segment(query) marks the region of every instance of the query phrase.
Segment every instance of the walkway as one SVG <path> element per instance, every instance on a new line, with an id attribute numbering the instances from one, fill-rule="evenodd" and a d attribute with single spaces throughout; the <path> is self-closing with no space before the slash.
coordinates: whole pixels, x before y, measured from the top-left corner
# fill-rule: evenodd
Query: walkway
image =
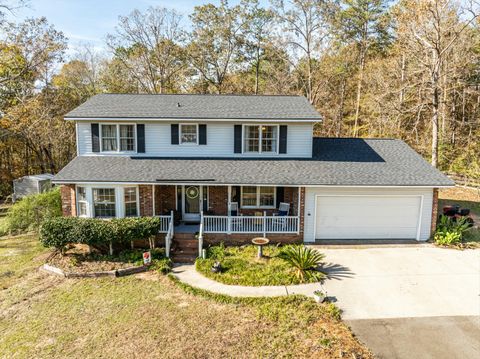
<path id="1" fill-rule="evenodd" d="M 182 282 L 194 287 L 210 291 L 218 294 L 222 294 L 237 297 L 269 297 L 282 296 L 296 294 L 300 294 L 313 297 L 313 291 L 320 289 L 320 285 L 317 283 L 283 286 L 260 286 L 256 287 L 235 285 L 226 285 L 210 279 L 197 272 L 194 265 L 190 264 L 181 264 L 173 268 L 173 274 Z"/>

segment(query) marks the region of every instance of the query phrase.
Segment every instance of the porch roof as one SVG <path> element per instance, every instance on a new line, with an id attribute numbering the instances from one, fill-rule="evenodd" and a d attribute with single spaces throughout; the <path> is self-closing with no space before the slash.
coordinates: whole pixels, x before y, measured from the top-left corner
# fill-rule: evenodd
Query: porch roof
<path id="1" fill-rule="evenodd" d="M 55 176 L 54 183 L 78 183 L 91 182 L 169 184 L 202 183 L 214 185 L 249 185 L 308 186 L 328 185 L 345 186 L 430 186 L 434 187 L 451 186 L 455 183 L 429 164 L 403 141 L 391 139 L 349 139 L 315 138 L 314 142 L 313 157 L 308 159 L 224 158 L 175 158 L 112 156 L 78 156 Z"/>

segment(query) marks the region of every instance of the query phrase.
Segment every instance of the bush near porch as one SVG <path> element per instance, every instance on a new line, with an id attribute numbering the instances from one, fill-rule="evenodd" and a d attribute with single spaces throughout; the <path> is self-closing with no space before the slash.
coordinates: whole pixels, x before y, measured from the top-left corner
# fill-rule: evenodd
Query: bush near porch
<path id="1" fill-rule="evenodd" d="M 40 242 L 46 247 L 53 247 L 64 253 L 70 244 L 84 244 L 93 247 L 102 252 L 107 251 L 109 247 L 124 247 L 136 240 L 146 240 L 158 233 L 161 225 L 160 218 L 154 217 L 116 218 L 107 221 L 102 219 L 71 217 L 60 217 L 44 221 L 40 230 Z"/>
<path id="2" fill-rule="evenodd" d="M 201 273 L 207 277 L 225 284 L 236 285 L 256 286 L 273 285 L 286 285 L 315 282 L 324 277 L 323 273 L 315 271 L 316 276 L 307 276 L 303 282 L 299 278 L 295 269 L 283 259 L 281 258 L 282 248 L 274 245 L 263 246 L 263 252 L 264 258 L 257 258 L 257 247 L 250 245 L 238 247 L 226 247 L 222 244 L 217 246 L 213 246 L 207 249 L 207 259 L 197 259 L 196 264 L 196 269 Z M 220 262 L 222 269 L 221 273 L 214 273 L 210 270 L 215 262 Z"/>

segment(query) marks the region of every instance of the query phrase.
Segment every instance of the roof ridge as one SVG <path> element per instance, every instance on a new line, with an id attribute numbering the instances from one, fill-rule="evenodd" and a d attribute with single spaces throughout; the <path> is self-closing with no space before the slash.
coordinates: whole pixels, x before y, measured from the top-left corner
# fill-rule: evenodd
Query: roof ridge
<path id="1" fill-rule="evenodd" d="M 119 95 L 142 96 L 200 96 L 223 97 L 232 96 L 245 97 L 291 97 L 306 98 L 305 96 L 301 95 L 276 94 L 256 94 L 258 95 L 252 94 L 212 94 L 190 93 L 171 93 L 161 94 L 139 93 L 115 93 L 108 92 L 104 93 L 98 93 L 93 96 L 102 95 Z"/>

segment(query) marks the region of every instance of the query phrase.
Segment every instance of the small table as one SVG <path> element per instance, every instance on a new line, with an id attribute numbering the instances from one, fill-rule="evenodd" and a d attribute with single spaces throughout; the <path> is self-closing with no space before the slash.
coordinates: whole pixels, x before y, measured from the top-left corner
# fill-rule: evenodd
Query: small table
<path id="1" fill-rule="evenodd" d="M 257 256 L 258 258 L 262 258 L 263 256 L 263 252 L 262 248 L 263 246 L 268 244 L 269 243 L 269 239 L 264 237 L 256 237 L 251 240 L 252 244 L 259 246 L 258 247 L 258 252 Z"/>

